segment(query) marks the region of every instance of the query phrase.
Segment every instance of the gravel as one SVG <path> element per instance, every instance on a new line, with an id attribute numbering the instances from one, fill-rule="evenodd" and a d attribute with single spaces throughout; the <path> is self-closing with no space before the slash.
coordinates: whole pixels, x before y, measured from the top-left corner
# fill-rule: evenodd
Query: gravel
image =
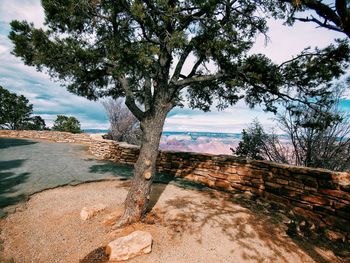
<path id="1" fill-rule="evenodd" d="M 199 190 L 171 184 L 156 184 L 152 193 L 152 202 L 154 206 L 144 222 L 130 226 L 118 231 L 112 231 L 111 226 L 121 213 L 130 182 L 114 181 L 89 183 L 76 186 L 67 186 L 41 192 L 32 196 L 29 201 L 4 219 L 0 221 L 1 231 L 0 237 L 3 242 L 2 257 L 20 262 L 106 262 L 107 258 L 104 252 L 104 247 L 111 241 L 118 237 L 128 234 L 135 230 L 143 230 L 151 233 L 154 241 L 151 254 L 141 256 L 129 262 L 165 262 L 169 263 L 188 262 L 317 262 L 318 258 L 311 251 L 318 251 L 318 254 L 332 262 L 338 262 L 332 253 L 313 246 L 307 247 L 300 246 L 287 235 L 283 223 L 276 222 L 262 212 L 252 210 L 236 200 L 230 195 L 213 190 L 203 189 Z M 105 204 L 108 208 L 88 221 L 81 221 L 79 213 L 84 206 L 89 206 L 99 203 Z"/>

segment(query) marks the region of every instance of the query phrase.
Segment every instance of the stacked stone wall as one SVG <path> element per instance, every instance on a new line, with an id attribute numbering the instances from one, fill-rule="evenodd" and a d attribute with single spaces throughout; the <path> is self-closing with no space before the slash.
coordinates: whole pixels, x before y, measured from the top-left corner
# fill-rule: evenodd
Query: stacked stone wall
<path id="1" fill-rule="evenodd" d="M 73 143 L 90 145 L 92 139 L 90 135 L 85 133 L 77 133 L 75 134 L 67 132 L 51 131 L 47 131 L 19 130 L 0 130 L 0 137 L 13 138 L 22 138 L 35 139 L 46 140 L 63 143 Z"/>
<path id="2" fill-rule="evenodd" d="M 226 191 L 243 191 L 264 197 L 268 200 L 281 204 L 292 209 L 295 213 L 318 222 L 324 226 L 347 233 L 348 240 L 350 240 L 350 173 L 341 173 L 327 170 L 285 165 L 264 161 L 250 161 L 227 155 L 216 155 L 182 152 L 160 151 L 157 162 L 157 171 L 167 173 L 204 184 L 210 187 L 222 189 Z M 90 152 L 99 159 L 110 160 L 118 163 L 131 165 L 135 163 L 139 152 L 139 147 L 109 140 L 102 139 L 101 136 L 96 136 L 85 134 L 75 134 L 47 131 L 0 131 L 0 137 L 9 137 L 41 139 L 52 140 L 58 142 L 68 142 L 88 144 Z"/>

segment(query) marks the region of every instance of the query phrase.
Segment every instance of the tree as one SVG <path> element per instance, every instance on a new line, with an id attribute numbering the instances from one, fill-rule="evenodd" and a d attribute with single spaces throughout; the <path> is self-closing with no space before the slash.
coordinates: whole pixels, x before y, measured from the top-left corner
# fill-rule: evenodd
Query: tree
<path id="1" fill-rule="evenodd" d="M 138 145 L 141 143 L 141 138 L 142 132 L 140 129 L 139 121 L 137 119 L 130 111 L 125 105 L 122 99 L 115 100 L 109 99 L 102 102 L 103 105 L 107 113 L 111 126 L 108 135 L 113 140 L 126 142 L 131 144 Z"/>
<path id="2" fill-rule="evenodd" d="M 256 119 L 246 128 L 248 129 L 243 129 L 242 134 L 242 138 L 238 145 L 236 149 L 230 148 L 234 155 L 251 159 L 256 160 L 267 160 L 280 163 L 289 164 L 291 153 L 289 149 L 284 144 L 280 142 L 279 136 L 272 130 L 272 133 L 267 133 L 264 129 L 261 123 Z"/>
<path id="3" fill-rule="evenodd" d="M 0 127 L 3 129 L 9 129 L 14 130 L 23 129 L 23 128 L 30 118 L 31 113 L 32 115 L 33 105 L 29 104 L 29 100 L 22 95 L 17 95 L 14 93 L 12 93 L 0 86 Z"/>
<path id="4" fill-rule="evenodd" d="M 264 131 L 262 126 L 256 118 L 249 126 L 247 130 L 243 129 L 242 134 L 242 139 L 239 144 L 235 150 L 231 148 L 232 152 L 236 155 L 256 160 L 264 160 L 264 144 L 267 139 L 268 135 Z"/>
<path id="5" fill-rule="evenodd" d="M 288 106 L 283 114 L 278 114 L 276 119 L 281 129 L 287 134 L 290 139 L 293 150 L 293 155 L 289 159 L 289 163 L 302 166 L 322 168 L 339 171 L 346 171 L 350 169 L 350 123 L 349 125 L 350 116 L 342 112 L 338 108 L 340 97 L 339 91 L 335 90 L 332 96 L 333 100 L 326 104 L 321 106 L 318 110 L 309 108 L 299 103 Z"/>
<path id="6" fill-rule="evenodd" d="M 291 25 L 296 20 L 304 22 L 313 22 L 322 27 L 339 32 L 345 33 L 350 38 L 350 2 L 347 0 L 321 1 L 322 0 L 280 0 L 279 2 L 285 3 L 289 3 L 288 21 Z M 314 11 L 315 14 L 311 14 L 308 12 L 308 16 L 300 17 L 295 13 L 300 12 L 304 12 L 302 11 Z"/>
<path id="7" fill-rule="evenodd" d="M 62 115 L 57 115 L 57 117 L 52 128 L 52 130 L 67 132 L 76 133 L 81 133 L 80 122 L 74 117 L 73 116 L 69 117 Z"/>
<path id="8" fill-rule="evenodd" d="M 265 132 L 260 122 L 254 121 L 247 129 L 242 131 L 242 138 L 236 150 L 232 150 L 234 154 L 252 159 L 259 160 L 263 159 L 281 163 L 310 167 L 328 169 L 338 171 L 348 171 L 350 168 L 350 116 L 340 111 L 338 107 L 341 96 L 337 87 L 333 93 L 329 95 L 332 99 L 327 101 L 317 109 L 310 108 L 301 103 L 297 103 L 287 104 L 283 113 L 279 113 L 275 119 L 279 125 L 280 129 L 284 132 L 288 139 L 287 141 L 281 142 L 280 137 L 273 132 L 269 134 Z"/>
<path id="9" fill-rule="evenodd" d="M 26 123 L 23 125 L 24 129 L 29 130 L 45 130 L 47 129 L 45 121 L 41 116 L 32 116 L 34 117 L 30 117 Z"/>
<path id="10" fill-rule="evenodd" d="M 165 119 L 169 111 L 186 99 L 193 108 L 208 110 L 215 99 L 217 107 L 221 109 L 234 104 L 243 97 L 249 105 L 264 104 L 267 110 L 277 111 L 274 103 L 280 100 L 296 100 L 301 101 L 305 98 L 299 95 L 305 81 L 310 79 L 321 84 L 329 78 L 338 77 L 343 73 L 349 59 L 349 48 L 345 41 L 340 41 L 324 50 L 301 55 L 292 60 L 281 65 L 276 65 L 263 55 L 247 55 L 258 33 L 267 34 L 266 18 L 279 15 L 275 2 L 271 0 L 257 1 L 235 0 L 198 0 L 182 1 L 172 0 L 150 1 L 129 0 L 79 1 L 67 0 L 63 1 L 43 0 L 46 29 L 37 29 L 27 22 L 11 21 L 10 39 L 15 43 L 13 54 L 21 58 L 26 65 L 36 66 L 38 70 L 46 69 L 51 76 L 66 82 L 69 91 L 91 99 L 107 96 L 114 98 L 125 97 L 125 103 L 138 120 L 143 134 L 139 157 L 135 165 L 133 181 L 125 203 L 125 211 L 118 225 L 138 221 L 146 210 L 154 177 L 160 139 Z M 316 103 L 321 90 L 315 87 L 303 92 L 315 94 L 315 102 L 303 101 L 310 105 Z M 208 64 L 214 65 L 217 70 L 209 71 Z M 296 78 L 299 74 L 304 76 L 302 80 Z M 265 12 L 264 16 L 258 13 Z"/>

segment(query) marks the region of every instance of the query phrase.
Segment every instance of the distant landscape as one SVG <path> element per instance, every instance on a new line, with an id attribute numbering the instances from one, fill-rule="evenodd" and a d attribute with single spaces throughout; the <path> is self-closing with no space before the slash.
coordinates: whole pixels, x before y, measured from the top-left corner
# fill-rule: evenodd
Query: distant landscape
<path id="1" fill-rule="evenodd" d="M 242 137 L 241 133 L 224 133 L 202 132 L 178 132 L 164 131 L 160 143 L 160 149 L 163 150 L 177 151 L 192 152 L 204 153 L 217 154 L 232 154 L 231 148 L 236 148 L 238 144 Z M 85 129 L 84 132 L 91 134 L 97 134 L 101 133 L 104 134 L 108 132 L 108 130 L 100 129 Z M 280 135 L 280 139 L 285 139 L 285 135 Z"/>

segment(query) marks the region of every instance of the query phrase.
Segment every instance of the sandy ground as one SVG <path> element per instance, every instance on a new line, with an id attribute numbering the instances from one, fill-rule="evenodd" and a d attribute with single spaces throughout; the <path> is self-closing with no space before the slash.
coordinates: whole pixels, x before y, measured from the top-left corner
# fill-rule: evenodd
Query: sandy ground
<path id="1" fill-rule="evenodd" d="M 264 206 L 240 201 L 241 196 L 228 194 L 206 189 L 199 190 L 180 187 L 170 184 L 159 184 L 154 187 L 151 201 L 153 208 L 145 222 L 131 226 L 119 231 L 111 231 L 111 223 L 120 215 L 129 182 L 117 181 L 89 183 L 76 186 L 67 186 L 49 190 L 33 195 L 28 202 L 18 206 L 15 213 L 11 214 L 0 222 L 2 246 L 0 262 L 6 262 L 5 259 L 11 259 L 15 262 L 107 262 L 102 248 L 117 237 L 125 235 L 137 229 L 149 231 L 152 235 L 154 240 L 152 253 L 135 258 L 129 262 L 277 262 L 342 262 L 333 253 L 315 245 L 297 242 L 286 234 L 286 227 L 280 218 L 276 221 L 276 216 L 269 216 Z M 105 204 L 109 207 L 91 220 L 82 221 L 79 215 L 82 207 L 100 203 Z"/>

